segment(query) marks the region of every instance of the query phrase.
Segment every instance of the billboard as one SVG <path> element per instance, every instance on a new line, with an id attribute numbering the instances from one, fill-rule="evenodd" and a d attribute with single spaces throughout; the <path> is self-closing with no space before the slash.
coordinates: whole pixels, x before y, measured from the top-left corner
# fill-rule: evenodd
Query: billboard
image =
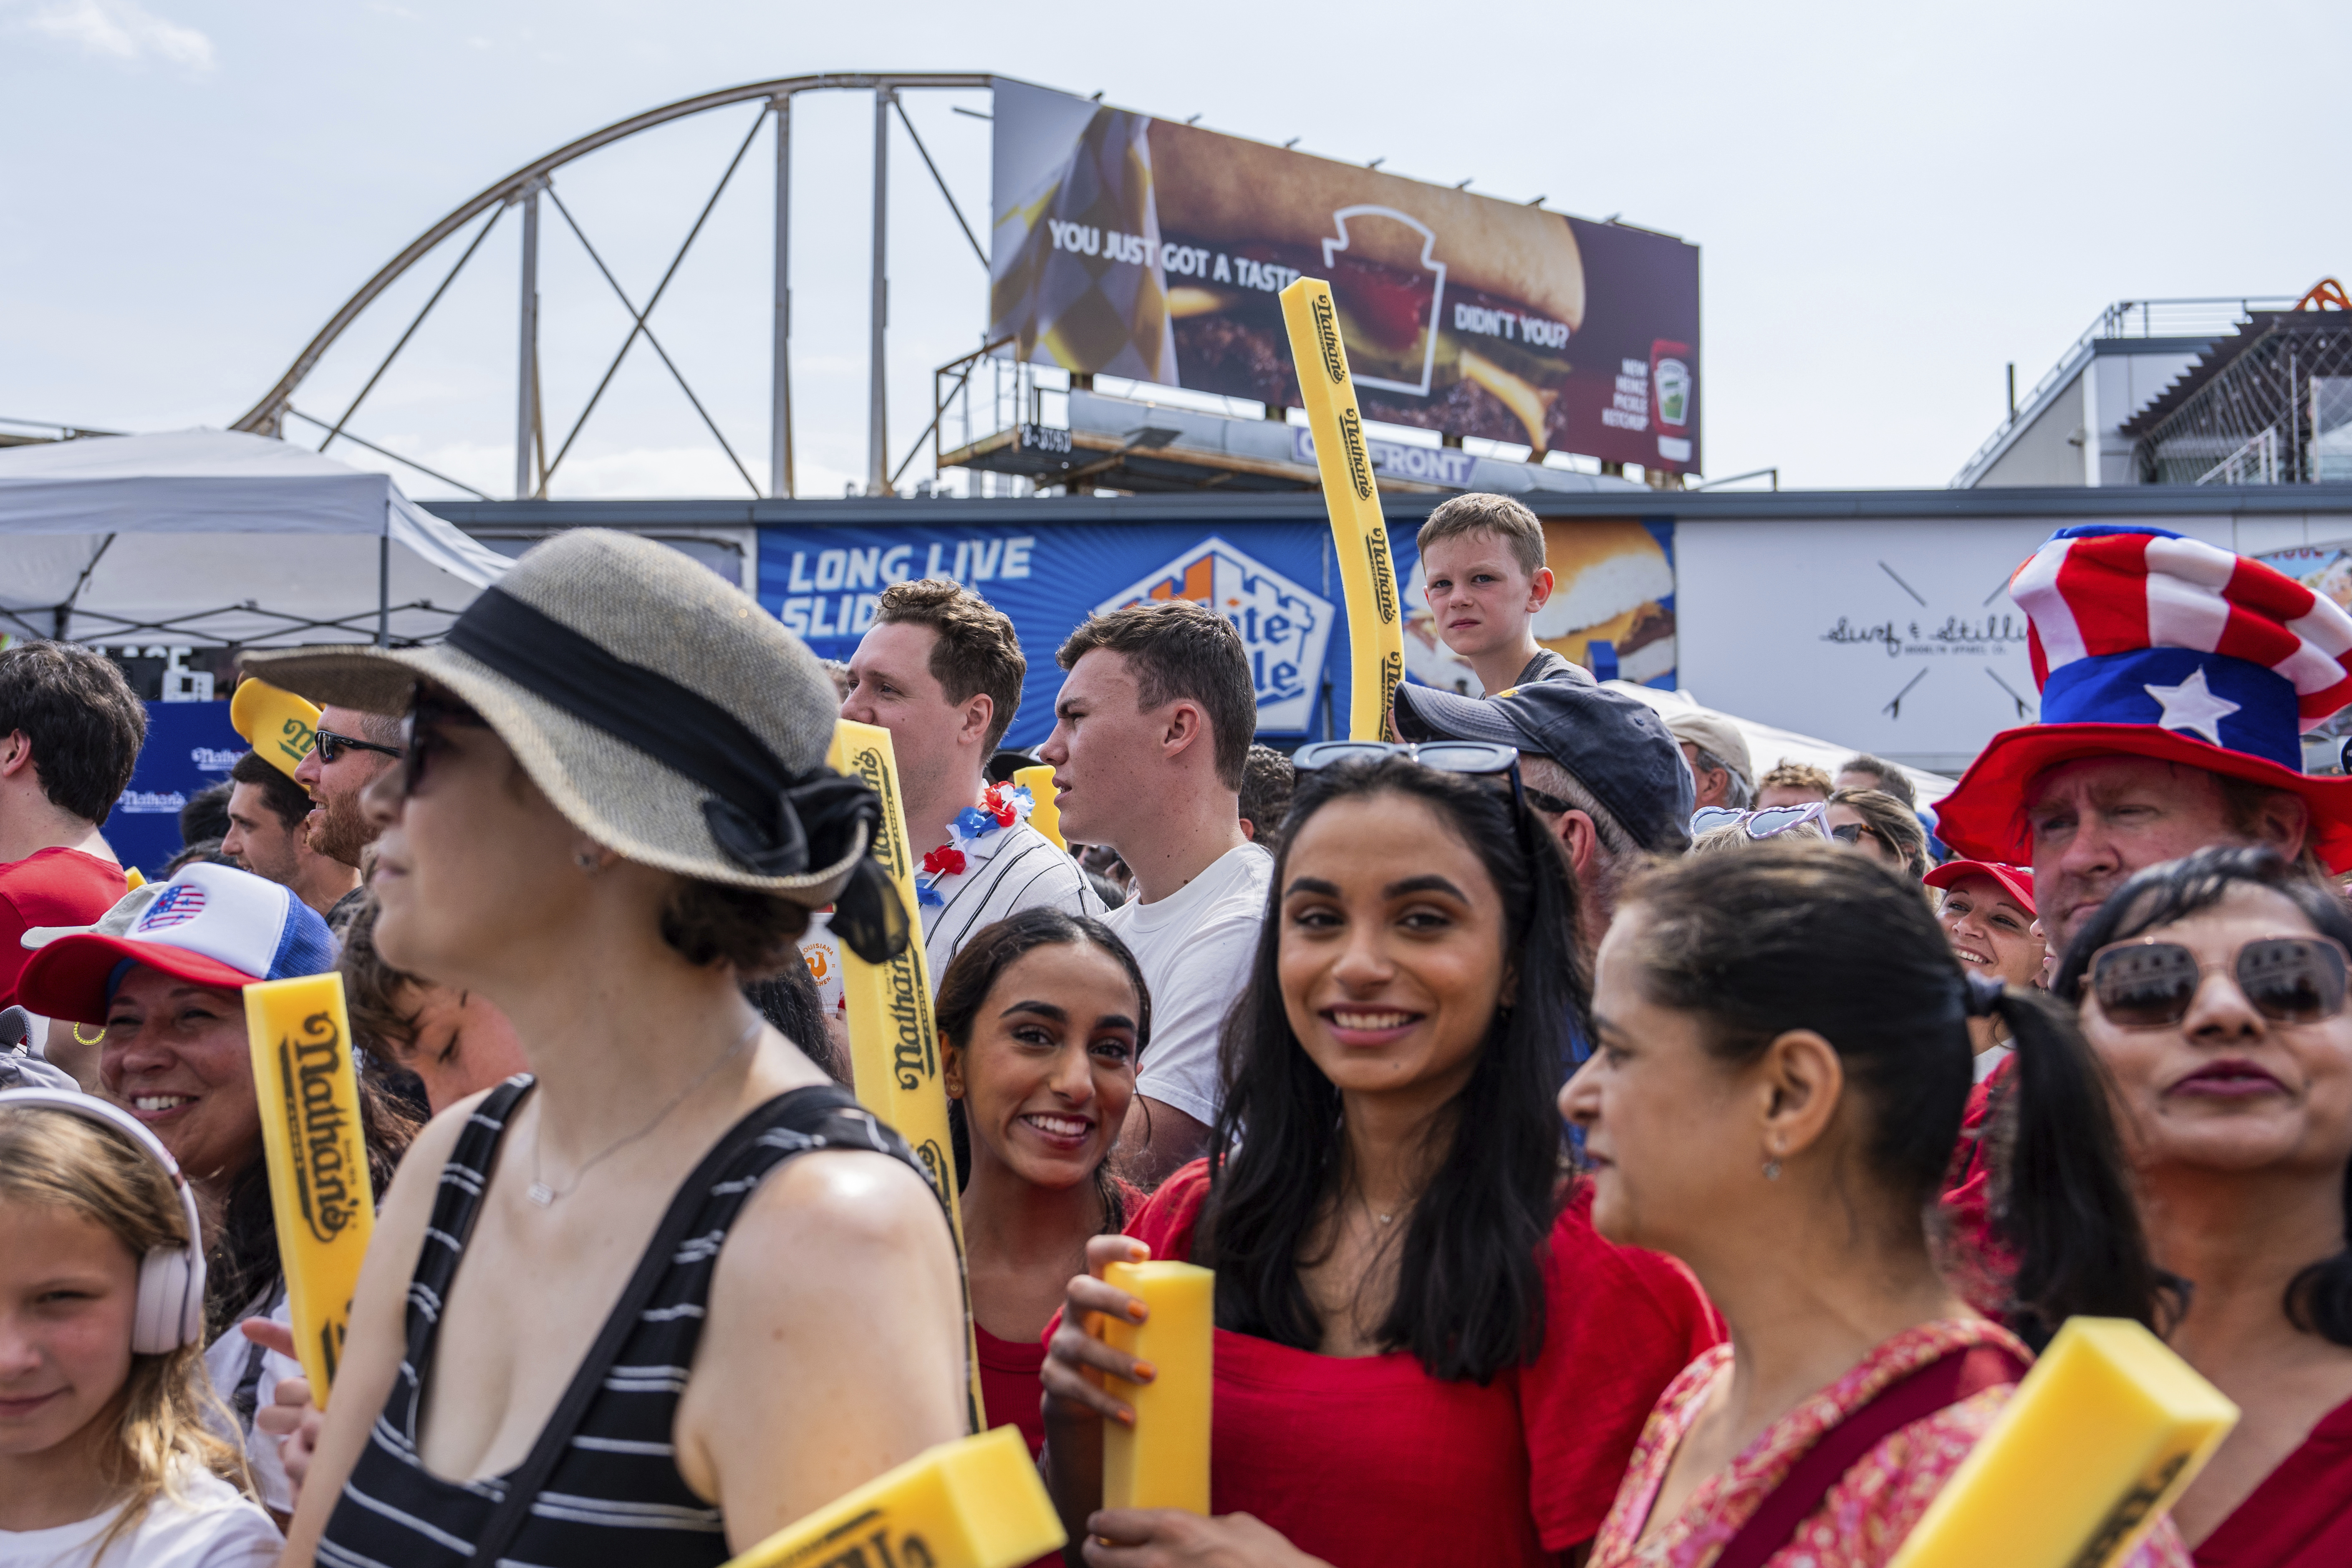
<path id="1" fill-rule="evenodd" d="M 1682 471 L 1700 468 L 1698 248 L 1665 235 L 1584 220 L 1186 126 L 1036 88 L 1000 80 L 995 92 L 990 340 L 1022 360 L 1286 405 L 1299 400 L 1276 294 L 1302 273 L 1329 279 L 1365 417 Z"/>
<path id="2" fill-rule="evenodd" d="M 1072 524 L 977 521 L 959 526 L 811 526 L 761 531 L 758 598 L 821 658 L 847 659 L 873 621 L 887 585 L 924 576 L 951 578 L 971 586 L 1013 620 L 1028 663 L 1022 704 L 1005 743 L 1022 748 L 1041 742 L 1053 728 L 1052 705 L 1062 679 L 1054 652 L 1086 616 L 1146 599 L 1187 598 L 1211 605 L 1235 626 L 1252 665 L 1262 735 L 1294 740 L 1344 732 L 1350 692 L 1346 615 L 1327 523 L 1234 519 L 1208 523 Z M 1671 689 L 1675 683 L 1672 524 L 1622 521 L 1545 524 L 1557 582 L 1551 618 L 1536 626 L 1538 638 L 1601 671 Z M 1406 635 L 1408 677 L 1475 693 L 1475 679 L 1443 647 L 1423 599 L 1419 559 L 1409 531 L 1391 535 L 1397 574 L 1409 582 Z"/>
<path id="3" fill-rule="evenodd" d="M 140 868 L 152 879 L 182 846 L 177 816 L 191 795 L 226 778 L 228 771 L 248 748 L 231 724 L 227 700 L 145 701 L 148 729 L 131 782 L 115 804 L 101 831 L 123 866 Z"/>

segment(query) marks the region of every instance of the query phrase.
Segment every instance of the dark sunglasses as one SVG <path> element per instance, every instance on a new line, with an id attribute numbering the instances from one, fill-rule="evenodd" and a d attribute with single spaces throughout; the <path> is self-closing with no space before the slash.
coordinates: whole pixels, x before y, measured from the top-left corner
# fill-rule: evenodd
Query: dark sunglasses
<path id="1" fill-rule="evenodd" d="M 2117 1027 L 2137 1029 L 2177 1026 L 2187 1016 L 2206 971 L 2228 966 L 2240 991 L 2264 1018 L 2281 1024 L 2308 1024 L 2334 1017 L 2345 1008 L 2347 984 L 2347 955 L 2343 946 L 2326 937 L 2278 937 L 2251 941 L 2241 947 L 2231 964 L 2205 964 L 2190 948 L 2175 942 L 2126 942 L 2101 949 L 2089 963 L 2089 981 L 2102 1015 Z"/>
<path id="2" fill-rule="evenodd" d="M 419 689 L 403 722 L 403 795 L 414 795 L 421 787 L 428 772 L 430 756 L 447 745 L 439 731 L 448 725 L 488 728 L 489 722 L 471 708 L 452 699 L 444 698 Z"/>
<path id="3" fill-rule="evenodd" d="M 383 745 L 331 731 L 320 728 L 313 731 L 315 748 L 323 763 L 334 763 L 344 751 L 360 751 L 372 752 L 397 758 L 404 754 L 400 748 Z"/>
<path id="4" fill-rule="evenodd" d="M 1859 847 L 1861 841 L 1865 836 L 1876 841 L 1879 836 L 1870 827 L 1863 824 L 1849 824 L 1828 827 L 1828 835 L 1832 839 L 1852 846 Z"/>

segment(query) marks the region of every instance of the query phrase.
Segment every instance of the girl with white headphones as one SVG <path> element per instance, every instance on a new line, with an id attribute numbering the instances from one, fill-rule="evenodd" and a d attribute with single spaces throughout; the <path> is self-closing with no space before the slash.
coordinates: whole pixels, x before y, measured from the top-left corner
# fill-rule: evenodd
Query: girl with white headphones
<path id="1" fill-rule="evenodd" d="M 205 1272 L 195 1201 L 171 1154 L 132 1116 L 78 1091 L 35 1089 L 0 1092 L 0 1568 L 259 1568 L 275 1561 L 281 1539 L 271 1519 L 239 1489 L 246 1471 L 237 1450 L 207 1429 L 204 1407 L 212 1398 L 203 1367 Z"/>

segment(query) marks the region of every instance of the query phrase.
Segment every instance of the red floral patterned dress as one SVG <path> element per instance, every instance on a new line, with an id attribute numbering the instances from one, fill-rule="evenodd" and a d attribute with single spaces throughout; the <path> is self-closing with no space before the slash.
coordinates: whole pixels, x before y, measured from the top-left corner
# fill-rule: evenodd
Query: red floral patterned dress
<path id="1" fill-rule="evenodd" d="M 1854 1368 L 1775 1423 L 1739 1454 L 1728 1470 L 1702 1480 L 1678 1515 L 1643 1541 L 1642 1533 L 1678 1444 L 1717 1390 L 1732 1376 L 1732 1346 L 1725 1343 L 1704 1352 L 1667 1387 L 1648 1420 L 1609 1515 L 1597 1536 L 1589 1568 L 1707 1568 L 1792 1467 L 1819 1439 L 1895 1381 L 1951 1352 L 1983 1343 L 2000 1344 L 2024 1359 L 2029 1353 L 2005 1330 L 1982 1319 L 1943 1320 L 1906 1331 L 1880 1344 Z M 1785 1546 L 1768 1560 L 1768 1568 L 1883 1568 L 2015 1391 L 2012 1384 L 1988 1389 L 1892 1433 L 1847 1471 Z M 2188 1556 L 2168 1518 L 2126 1562 L 2126 1568 L 2188 1568 Z"/>

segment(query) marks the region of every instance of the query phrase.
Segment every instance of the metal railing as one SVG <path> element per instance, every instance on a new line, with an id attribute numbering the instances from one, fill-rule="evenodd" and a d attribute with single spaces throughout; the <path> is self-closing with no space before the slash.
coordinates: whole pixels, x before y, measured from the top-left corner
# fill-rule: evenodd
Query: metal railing
<path id="1" fill-rule="evenodd" d="M 2116 301 L 2108 305 L 2063 353 L 1977 450 L 1949 483 L 1949 488 L 1964 488 L 2011 432 L 2035 416 L 2047 398 L 2055 392 L 2088 346 L 2095 341 L 2131 338 L 2216 337 L 2231 331 L 2254 311 L 2294 309 L 2299 297 L 2242 295 Z"/>

